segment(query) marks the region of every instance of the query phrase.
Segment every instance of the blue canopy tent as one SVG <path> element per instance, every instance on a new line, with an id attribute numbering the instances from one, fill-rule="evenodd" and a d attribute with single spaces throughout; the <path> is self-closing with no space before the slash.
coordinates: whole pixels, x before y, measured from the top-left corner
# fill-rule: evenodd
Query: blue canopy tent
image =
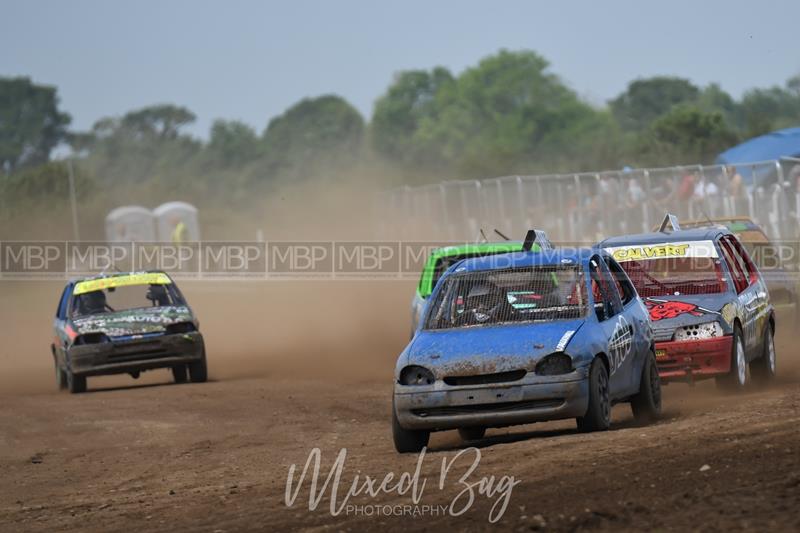
<path id="1" fill-rule="evenodd" d="M 740 164 L 774 160 L 779 160 L 784 157 L 800 158 L 800 126 L 777 131 L 753 138 L 727 150 L 718 156 L 716 162 L 720 164 L 736 166 L 746 183 L 760 185 L 775 181 L 777 171 L 775 167 L 764 165 L 755 169 Z"/>

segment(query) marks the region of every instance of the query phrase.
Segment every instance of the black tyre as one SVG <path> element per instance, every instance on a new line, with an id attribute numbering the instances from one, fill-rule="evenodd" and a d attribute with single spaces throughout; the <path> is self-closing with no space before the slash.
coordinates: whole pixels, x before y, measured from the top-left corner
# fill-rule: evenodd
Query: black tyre
<path id="1" fill-rule="evenodd" d="M 640 423 L 648 423 L 657 420 L 661 414 L 661 384 L 655 357 L 652 351 L 648 354 L 642 373 L 639 391 L 631 400 L 631 407 L 635 420 Z"/>
<path id="2" fill-rule="evenodd" d="M 207 381 L 207 367 L 205 355 L 204 353 L 202 357 L 199 361 L 188 364 L 189 376 L 191 382 L 196 383 L 202 383 Z"/>
<path id="3" fill-rule="evenodd" d="M 84 393 L 87 389 L 87 380 L 85 376 L 78 376 L 74 375 L 71 371 L 67 370 L 66 375 L 67 387 L 70 393 L 76 394 L 77 393 Z"/>
<path id="4" fill-rule="evenodd" d="M 595 358 L 591 366 L 589 376 L 589 401 L 586 415 L 576 418 L 578 429 L 583 432 L 603 431 L 608 429 L 610 425 L 610 415 L 609 378 L 608 371 L 600 358 Z"/>
<path id="5" fill-rule="evenodd" d="M 746 360 L 743 337 L 740 328 L 737 326 L 734 331 L 732 346 L 731 361 L 730 371 L 726 374 L 716 378 L 717 386 L 724 390 L 731 392 L 738 392 L 744 390 L 748 384 L 750 376 L 749 367 Z"/>
<path id="6" fill-rule="evenodd" d="M 762 385 L 767 384 L 774 380 L 776 373 L 776 355 L 774 341 L 774 334 L 771 326 L 767 325 L 764 336 L 763 347 L 763 355 L 751 362 L 751 372 L 754 380 Z"/>
<path id="7" fill-rule="evenodd" d="M 392 403 L 392 431 L 394 444 L 398 453 L 417 453 L 427 446 L 430 436 L 430 432 L 425 430 L 410 430 L 402 428 L 399 423 L 396 414 L 394 400 Z"/>
<path id="8" fill-rule="evenodd" d="M 486 428 L 484 427 L 466 427 L 464 428 L 459 428 L 458 431 L 461 439 L 467 442 L 480 440 L 485 436 Z"/>
<path id="9" fill-rule="evenodd" d="M 187 369 L 186 365 L 176 365 L 171 368 L 172 373 L 175 383 L 183 383 L 187 381 Z"/>
<path id="10" fill-rule="evenodd" d="M 55 373 L 56 383 L 59 390 L 63 390 L 67 388 L 67 379 L 66 374 L 60 367 L 56 361 L 54 361 Z"/>

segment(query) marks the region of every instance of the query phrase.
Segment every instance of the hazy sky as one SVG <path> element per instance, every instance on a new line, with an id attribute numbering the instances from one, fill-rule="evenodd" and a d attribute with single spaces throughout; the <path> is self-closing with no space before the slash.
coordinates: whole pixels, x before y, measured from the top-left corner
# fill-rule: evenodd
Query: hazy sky
<path id="1" fill-rule="evenodd" d="M 199 116 L 191 132 L 205 138 L 214 118 L 241 119 L 262 132 L 269 119 L 303 97 L 331 93 L 342 95 L 368 117 L 375 99 L 383 93 L 397 71 L 443 65 L 457 73 L 500 48 L 537 50 L 551 62 L 551 68 L 582 96 L 599 104 L 620 93 L 631 79 L 659 74 L 686 76 L 701 85 L 716 81 L 736 97 L 749 88 L 780 84 L 800 70 L 800 1 L 672 0 L 667 2 L 625 1 L 416 1 L 223 1 L 0 0 L 0 76 L 30 75 L 36 82 L 57 85 L 63 108 L 72 114 L 74 129 L 88 129 L 96 119 L 155 103 L 170 102 L 187 106 Z"/>

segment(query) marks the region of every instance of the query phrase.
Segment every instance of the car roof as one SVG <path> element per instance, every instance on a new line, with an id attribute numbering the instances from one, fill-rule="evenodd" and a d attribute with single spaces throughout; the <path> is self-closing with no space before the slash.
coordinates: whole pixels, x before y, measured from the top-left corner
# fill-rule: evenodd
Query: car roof
<path id="1" fill-rule="evenodd" d="M 464 259 L 451 267 L 450 271 L 467 272 L 493 270 L 504 270 L 537 266 L 554 265 L 581 264 L 586 262 L 594 255 L 608 255 L 600 250 L 591 248 L 558 248 L 553 250 L 541 251 L 521 251 L 489 256 Z"/>
<path id="2" fill-rule="evenodd" d="M 98 279 L 126 276 L 148 273 L 164 274 L 168 275 L 164 270 L 145 270 L 144 271 L 104 272 L 88 276 L 82 277 L 71 278 L 68 283 L 77 283 L 86 281 L 90 281 Z"/>
<path id="3" fill-rule="evenodd" d="M 522 250 L 522 241 L 502 241 L 500 242 L 471 243 L 447 246 L 435 249 L 430 253 L 430 258 L 437 258 L 479 253 L 504 252 Z"/>
<path id="4" fill-rule="evenodd" d="M 667 242 L 684 242 L 691 241 L 714 240 L 718 235 L 731 233 L 727 228 L 715 226 L 716 227 L 705 227 L 671 231 L 665 232 L 655 232 L 635 234 L 611 237 L 600 242 L 597 246 L 604 247 L 633 244 L 655 244 Z"/>

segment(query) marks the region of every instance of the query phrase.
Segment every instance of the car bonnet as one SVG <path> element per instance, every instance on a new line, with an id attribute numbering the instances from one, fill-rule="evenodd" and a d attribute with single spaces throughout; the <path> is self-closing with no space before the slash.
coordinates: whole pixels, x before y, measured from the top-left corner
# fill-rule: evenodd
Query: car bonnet
<path id="1" fill-rule="evenodd" d="M 168 325 L 180 322 L 192 321 L 193 317 L 188 307 L 184 306 L 168 306 L 164 307 L 141 308 L 117 312 L 103 313 L 75 318 L 72 322 L 78 334 L 101 332 L 111 337 L 160 332 Z"/>
<path id="2" fill-rule="evenodd" d="M 584 319 L 538 323 L 511 324 L 455 328 L 444 330 L 421 330 L 407 349 L 407 363 L 424 366 L 432 370 L 437 377 L 479 375 L 503 372 L 521 369 L 532 370 L 542 357 L 558 351 L 564 351 L 572 337 L 584 323 Z"/>

